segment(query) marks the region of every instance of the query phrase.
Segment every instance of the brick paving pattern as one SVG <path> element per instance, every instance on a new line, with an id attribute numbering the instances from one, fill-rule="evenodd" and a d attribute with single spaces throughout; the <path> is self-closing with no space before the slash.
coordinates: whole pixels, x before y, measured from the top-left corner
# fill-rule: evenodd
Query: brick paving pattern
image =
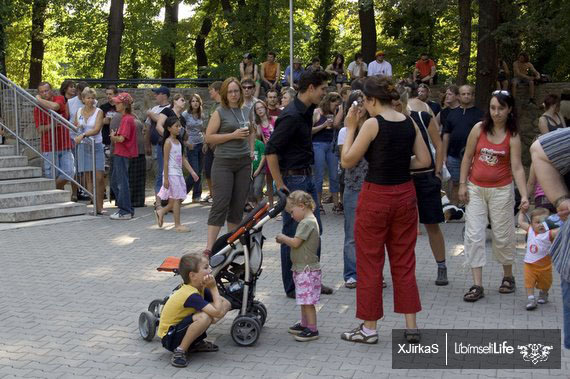
<path id="1" fill-rule="evenodd" d="M 295 342 L 286 329 L 300 317 L 295 301 L 284 296 L 281 281 L 279 249 L 273 238 L 280 231 L 281 222 L 272 221 L 263 229 L 267 240 L 264 247 L 263 273 L 258 282 L 257 296 L 268 308 L 268 320 L 256 345 L 252 347 L 237 347 L 228 333 L 235 313 L 210 329 L 209 338 L 221 347 L 219 352 L 192 355 L 188 368 L 178 369 L 170 365 L 170 356 L 157 339 L 150 343 L 142 340 L 138 332 L 138 317 L 152 299 L 163 297 L 179 283 L 179 278 L 155 269 L 166 256 L 201 250 L 205 247 L 208 206 L 193 204 L 182 208 L 182 221 L 192 229 L 191 233 L 183 234 L 157 229 L 150 207 L 137 209 L 136 218 L 130 221 L 111 221 L 106 216 L 87 221 L 61 223 L 0 232 L 2 274 L 0 278 L 0 377 L 98 377 L 121 378 L 168 377 L 225 378 L 254 377 L 311 378 L 395 378 L 399 377 L 458 378 L 516 377 L 525 378 L 567 377 L 570 370 L 570 352 L 563 350 L 561 370 L 425 370 L 391 370 L 391 329 L 404 327 L 403 316 L 394 314 L 389 269 L 385 269 L 388 285 L 385 291 L 385 319 L 379 323 L 379 344 L 370 346 L 348 343 L 340 339 L 340 333 L 356 326 L 355 313 L 355 291 L 343 287 L 342 270 L 343 218 L 329 211 L 323 218 L 324 226 L 322 257 L 324 283 L 336 289 L 332 296 L 322 296 L 318 311 L 319 340 L 307 343 Z M 502 271 L 492 259 L 484 271 L 485 298 L 474 304 L 462 302 L 462 296 L 471 283 L 470 273 L 462 267 L 463 257 L 448 257 L 449 287 L 434 286 L 436 267 L 424 230 L 417 243 L 417 274 L 423 309 L 418 315 L 419 328 L 560 328 L 562 324 L 561 296 L 559 278 L 556 274 L 549 303 L 532 312 L 524 310 L 526 302 L 523 285 L 522 265 L 523 251 L 519 249 L 515 271 L 518 287 L 515 294 L 499 295 L 498 288 Z M 448 252 L 462 250 L 461 224 L 444 224 L 443 228 Z M 171 226 L 171 215 L 164 220 L 168 230 Z"/>

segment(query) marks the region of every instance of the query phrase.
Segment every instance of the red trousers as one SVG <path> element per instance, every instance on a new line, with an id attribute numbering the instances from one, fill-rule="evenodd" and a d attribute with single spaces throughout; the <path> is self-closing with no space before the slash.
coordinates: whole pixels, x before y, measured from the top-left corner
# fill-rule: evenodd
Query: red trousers
<path id="1" fill-rule="evenodd" d="M 421 310 L 420 298 L 415 275 L 415 247 L 417 236 L 417 227 L 418 219 L 416 195 L 413 181 L 402 184 L 390 186 L 379 185 L 365 182 L 360 193 L 356 210 L 355 231 L 357 274 L 357 307 L 356 318 L 368 321 L 380 320 L 383 316 L 383 305 L 382 292 L 383 270 L 385 258 L 385 250 L 387 250 L 393 282 L 394 296 L 394 312 L 399 313 L 415 313 Z"/>

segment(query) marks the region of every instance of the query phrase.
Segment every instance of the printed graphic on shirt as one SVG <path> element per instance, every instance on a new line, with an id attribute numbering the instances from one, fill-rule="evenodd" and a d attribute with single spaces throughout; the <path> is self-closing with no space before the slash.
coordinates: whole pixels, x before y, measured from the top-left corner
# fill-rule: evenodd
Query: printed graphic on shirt
<path id="1" fill-rule="evenodd" d="M 503 150 L 500 151 L 488 148 L 482 148 L 480 152 L 479 160 L 488 165 L 489 166 L 494 166 L 498 164 L 500 158 L 505 156 L 507 151 Z"/>
<path id="2" fill-rule="evenodd" d="M 538 246 L 535 244 L 530 244 L 529 247 L 529 251 L 533 254 L 537 254 L 538 252 Z"/>
<path id="3" fill-rule="evenodd" d="M 176 162 L 177 165 L 182 166 L 182 157 L 181 155 L 177 155 L 175 158 Z"/>

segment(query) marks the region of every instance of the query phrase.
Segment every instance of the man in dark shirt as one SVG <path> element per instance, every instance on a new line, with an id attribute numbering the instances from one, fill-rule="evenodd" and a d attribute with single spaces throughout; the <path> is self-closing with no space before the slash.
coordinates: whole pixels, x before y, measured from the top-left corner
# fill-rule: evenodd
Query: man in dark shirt
<path id="1" fill-rule="evenodd" d="M 102 135 L 103 143 L 106 147 L 107 150 L 111 144 L 110 135 L 110 123 L 116 112 L 115 105 L 112 98 L 118 94 L 117 86 L 112 85 L 106 86 L 105 92 L 108 102 L 101 105 L 100 108 L 103 112 L 104 118 L 103 122 Z"/>
<path id="2" fill-rule="evenodd" d="M 469 134 L 474 125 L 483 119 L 483 112 L 473 105 L 473 87 L 469 85 L 464 85 L 459 88 L 459 96 L 460 106 L 450 111 L 446 119 L 445 126 L 443 132 L 443 149 L 445 162 L 451 176 L 452 185 L 451 192 L 451 202 L 458 206 L 458 189 L 459 183 L 461 162 Z"/>
<path id="3" fill-rule="evenodd" d="M 285 108 L 277 119 L 274 131 L 265 148 L 265 154 L 272 175 L 278 189 L 284 189 L 289 191 L 302 190 L 312 195 L 313 199 L 317 204 L 317 195 L 311 168 L 314 161 L 312 142 L 312 117 L 316 105 L 320 103 L 326 92 L 328 77 L 324 71 L 307 71 L 301 77 L 299 83 L 299 95 Z M 288 297 L 295 298 L 295 289 L 291 269 L 290 248 L 282 243 L 281 250 L 282 278 L 285 291 Z M 288 213 L 284 211 L 282 233 L 290 237 L 294 237 L 297 224 Z M 328 294 L 332 293 L 332 289 L 323 285 L 320 293 Z M 322 234 L 322 228 L 318 208 L 315 213 Z M 317 253 L 320 258 L 320 247 Z"/>
<path id="4" fill-rule="evenodd" d="M 434 117 L 437 117 L 441 110 L 441 108 L 440 104 L 434 101 L 430 100 L 429 101 L 430 90 L 427 84 L 423 83 L 422 83 L 418 85 L 418 99 L 424 102 L 429 106 L 433 113 Z"/>

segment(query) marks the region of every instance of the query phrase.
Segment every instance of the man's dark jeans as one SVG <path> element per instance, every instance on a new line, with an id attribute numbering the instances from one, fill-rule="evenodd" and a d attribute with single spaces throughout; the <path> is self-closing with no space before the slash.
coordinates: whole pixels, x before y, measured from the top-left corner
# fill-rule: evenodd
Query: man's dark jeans
<path id="1" fill-rule="evenodd" d="M 316 205 L 318 202 L 316 189 L 313 176 L 294 175 L 283 177 L 284 183 L 291 193 L 296 190 L 301 190 L 311 194 Z M 291 270 L 292 266 L 290 255 L 290 247 L 284 244 L 281 244 L 281 259 L 282 277 L 285 293 L 288 294 L 292 293 L 295 289 Z M 294 237 L 298 223 L 292 219 L 291 215 L 285 211 L 283 213 L 283 224 L 282 233 L 290 237 Z M 320 231 L 322 235 L 322 226 L 320 218 L 319 208 L 317 206 L 314 212 L 317 219 Z M 317 253 L 320 260 L 321 251 L 320 244 Z"/>

